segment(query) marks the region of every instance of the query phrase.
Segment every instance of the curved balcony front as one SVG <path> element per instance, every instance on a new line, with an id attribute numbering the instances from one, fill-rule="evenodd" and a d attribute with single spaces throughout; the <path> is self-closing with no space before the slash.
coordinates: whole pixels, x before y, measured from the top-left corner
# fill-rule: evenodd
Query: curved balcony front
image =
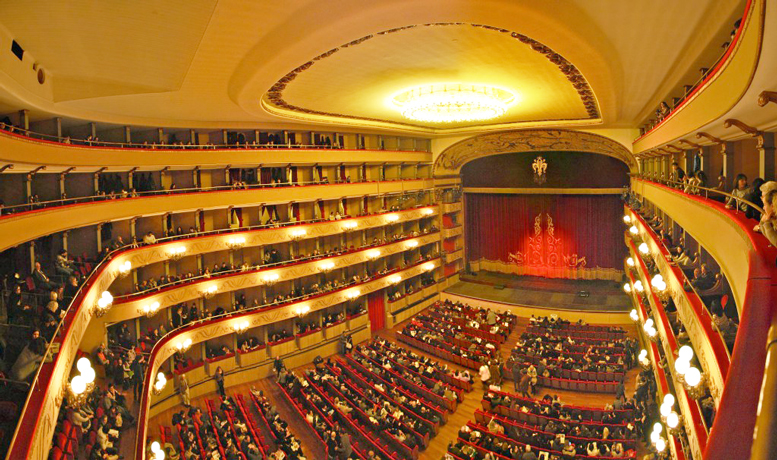
<path id="1" fill-rule="evenodd" d="M 146 197 L 131 197 L 39 209 L 0 217 L 0 228 L 4 229 L 0 236 L 0 251 L 37 238 L 74 228 L 135 217 L 213 209 L 225 209 L 232 206 L 237 207 L 294 202 L 310 202 L 318 200 L 333 200 L 345 197 L 356 197 L 413 191 L 419 191 L 433 187 L 433 179 L 409 179 L 405 180 L 282 187 L 266 187 L 249 189 L 227 190 L 220 188 L 195 192 L 154 195 Z"/>
<path id="2" fill-rule="evenodd" d="M 772 306 L 777 294 L 777 270 L 774 265 L 777 255 L 777 249 L 769 245 L 765 237 L 751 230 L 756 221 L 746 219 L 743 214 L 728 210 L 721 203 L 640 179 L 633 178 L 632 190 L 657 206 L 673 221 L 687 232 L 713 256 L 728 280 L 739 311 L 740 323 L 715 422 L 711 430 L 704 456 L 705 460 L 728 460 L 734 458 L 747 458 L 751 447 L 760 387 L 763 379 L 766 353 L 764 346 L 773 315 Z"/>

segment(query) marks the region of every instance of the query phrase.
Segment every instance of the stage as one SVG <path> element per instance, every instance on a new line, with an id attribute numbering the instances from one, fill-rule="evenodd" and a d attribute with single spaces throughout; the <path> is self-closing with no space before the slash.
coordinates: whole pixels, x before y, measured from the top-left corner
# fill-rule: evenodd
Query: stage
<path id="1" fill-rule="evenodd" d="M 519 276 L 480 271 L 477 276 L 463 275 L 460 282 L 449 288 L 444 292 L 490 301 L 526 306 L 535 306 L 553 309 L 612 312 L 630 311 L 632 307 L 629 297 L 621 290 L 619 285 L 610 281 L 553 279 L 527 276 Z M 589 293 L 589 297 L 582 297 L 578 294 L 581 290 Z M 504 289 L 498 289 L 494 286 L 504 286 Z"/>

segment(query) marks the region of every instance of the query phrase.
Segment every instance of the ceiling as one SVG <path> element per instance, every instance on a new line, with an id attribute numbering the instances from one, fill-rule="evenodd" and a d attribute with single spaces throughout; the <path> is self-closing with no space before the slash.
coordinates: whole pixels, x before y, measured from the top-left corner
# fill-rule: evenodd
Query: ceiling
<path id="1" fill-rule="evenodd" d="M 602 0 L 531 1 L 501 0 L 415 0 L 322 2 L 313 0 L 258 1 L 220 0 L 138 0 L 131 2 L 0 0 L 0 31 L 18 41 L 47 72 L 48 92 L 23 83 L 11 70 L 4 72 L 6 43 L 0 43 L 0 107 L 26 107 L 39 116 L 52 114 L 118 124 L 204 128 L 286 125 L 371 130 L 434 135 L 530 126 L 633 128 L 676 88 L 727 30 L 743 9 L 743 0 L 686 0 L 673 2 Z M 417 84 L 460 81 L 501 86 L 519 93 L 523 99 L 493 124 L 437 126 L 411 124 L 384 102 L 395 92 Z M 593 117 L 568 77 L 569 66 L 580 75 L 595 104 Z M 285 82 L 280 99 L 299 110 L 277 105 L 267 92 Z M 564 59 L 562 67 L 548 59 L 548 50 Z M 314 59 L 336 49 L 329 57 Z"/>

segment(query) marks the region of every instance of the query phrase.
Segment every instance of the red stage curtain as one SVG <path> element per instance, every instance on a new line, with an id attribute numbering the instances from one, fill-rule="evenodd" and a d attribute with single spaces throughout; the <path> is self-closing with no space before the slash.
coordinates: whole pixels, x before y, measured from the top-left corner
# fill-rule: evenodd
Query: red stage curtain
<path id="1" fill-rule="evenodd" d="M 385 325 L 385 315 L 384 292 L 385 291 L 381 290 L 368 294 L 368 313 L 371 326 L 371 332 L 372 332 L 384 329 Z"/>
<path id="2" fill-rule="evenodd" d="M 466 206 L 467 254 L 470 261 L 484 260 L 510 262 L 523 267 L 523 274 L 545 276 L 552 267 L 593 269 L 598 268 L 621 269 L 625 255 L 622 218 L 623 208 L 620 196 L 608 195 L 528 195 L 466 194 Z M 578 259 L 585 258 L 585 265 L 575 264 L 574 254 Z M 540 237 L 536 232 L 539 223 Z M 549 234 L 552 222 L 553 234 Z"/>

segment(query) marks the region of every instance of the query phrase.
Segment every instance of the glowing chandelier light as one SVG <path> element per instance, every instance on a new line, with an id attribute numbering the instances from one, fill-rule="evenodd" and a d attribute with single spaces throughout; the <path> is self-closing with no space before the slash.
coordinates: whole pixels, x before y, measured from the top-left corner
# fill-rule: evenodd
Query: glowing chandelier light
<path id="1" fill-rule="evenodd" d="M 406 90 L 395 95 L 393 101 L 403 116 L 409 119 L 423 122 L 438 123 L 448 123 L 489 120 L 502 116 L 516 100 L 515 94 L 503 89 L 480 84 L 431 84 Z"/>

